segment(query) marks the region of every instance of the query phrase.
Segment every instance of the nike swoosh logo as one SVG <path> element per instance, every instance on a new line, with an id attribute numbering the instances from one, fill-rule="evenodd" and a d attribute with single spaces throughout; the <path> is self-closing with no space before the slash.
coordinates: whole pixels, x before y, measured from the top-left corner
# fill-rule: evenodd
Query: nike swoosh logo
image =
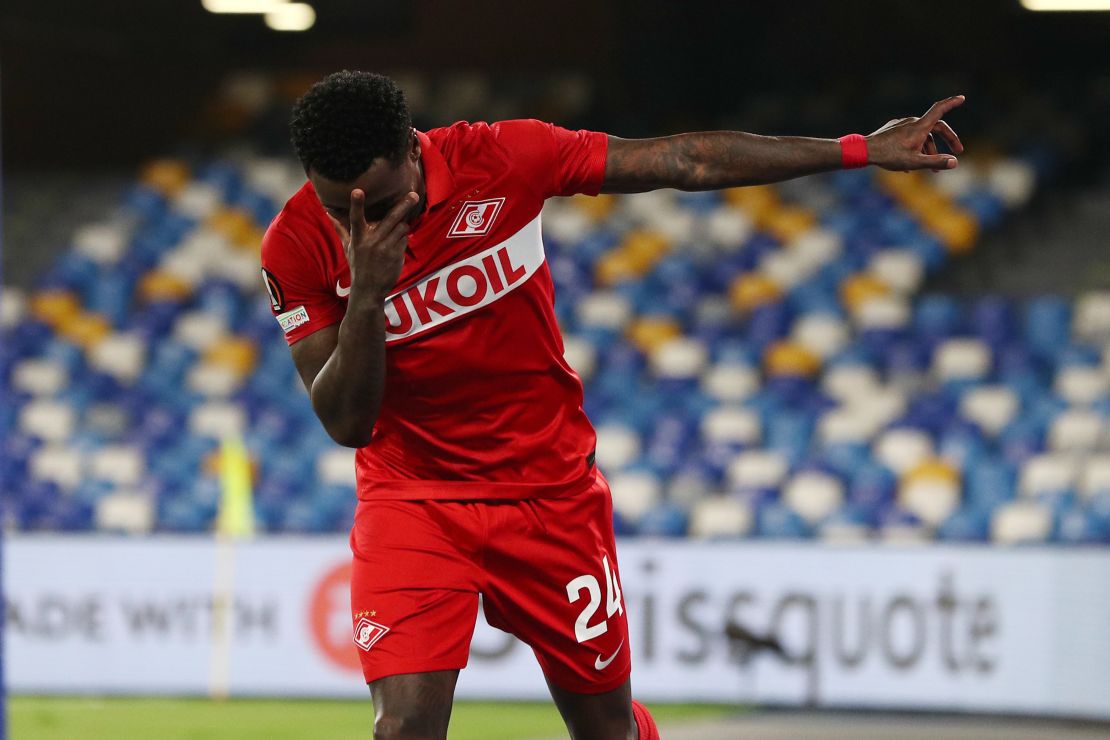
<path id="1" fill-rule="evenodd" d="M 349 286 L 346 288 L 341 287 L 341 283 L 337 279 L 336 288 L 336 293 L 339 298 L 348 297 L 351 291 L 351 287 Z"/>
<path id="2" fill-rule="evenodd" d="M 607 659 L 603 660 L 599 654 L 595 659 L 595 663 L 594 664 L 595 670 L 601 671 L 608 667 L 611 662 L 615 659 L 620 652 L 623 646 L 623 638 L 616 650 Z"/>

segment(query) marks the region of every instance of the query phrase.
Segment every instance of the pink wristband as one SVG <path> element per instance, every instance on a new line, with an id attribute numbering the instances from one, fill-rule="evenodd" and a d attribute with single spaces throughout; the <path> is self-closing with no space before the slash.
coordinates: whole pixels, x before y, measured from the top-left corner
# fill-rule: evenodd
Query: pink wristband
<path id="1" fill-rule="evenodd" d="M 868 164 L 868 151 L 866 138 L 859 134 L 850 134 L 839 138 L 839 142 L 841 146 L 842 168 L 847 169 L 852 169 L 864 167 Z"/>

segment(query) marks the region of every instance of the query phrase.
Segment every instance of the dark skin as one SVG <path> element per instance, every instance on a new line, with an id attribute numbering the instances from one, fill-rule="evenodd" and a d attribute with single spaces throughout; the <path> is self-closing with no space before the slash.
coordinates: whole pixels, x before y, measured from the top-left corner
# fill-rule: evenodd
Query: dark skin
<path id="1" fill-rule="evenodd" d="M 346 316 L 340 323 L 316 332 L 292 346 L 293 359 L 324 427 L 337 443 L 355 448 L 367 445 L 381 407 L 385 376 L 384 301 L 400 276 L 411 223 L 425 210 L 425 194 L 419 143 L 414 134 L 409 149 L 398 162 L 376 159 L 367 171 L 351 182 L 334 182 L 310 170 L 308 176 L 344 245 L 351 273 L 351 289 Z M 697 191 L 777 182 L 841 167 L 840 145 L 836 140 L 795 137 L 768 137 L 739 132 L 703 132 L 634 141 L 610 136 L 602 193 L 634 193 L 664 188 Z M 445 739 L 458 670 L 391 676 L 369 684 L 375 709 L 375 738 Z M 938 153 L 936 137 L 942 138 L 953 153 L 963 153 L 963 144 L 942 116 L 965 101 L 962 95 L 936 102 L 922 117 L 894 119 L 867 137 L 870 164 L 892 171 L 953 169 L 958 164 L 956 156 Z M 635 740 L 637 732 L 632 713 L 630 682 L 598 696 L 574 693 L 548 684 L 573 740 Z"/>

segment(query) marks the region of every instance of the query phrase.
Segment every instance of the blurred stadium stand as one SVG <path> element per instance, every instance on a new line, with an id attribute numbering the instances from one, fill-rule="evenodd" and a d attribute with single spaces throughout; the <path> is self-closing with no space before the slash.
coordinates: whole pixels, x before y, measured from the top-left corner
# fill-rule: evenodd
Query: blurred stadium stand
<path id="1" fill-rule="evenodd" d="M 1078 25 L 1031 24 L 1012 2 L 944 6 L 1005 27 L 1007 43 L 967 28 L 940 38 L 929 28 L 944 9 L 900 3 L 866 5 L 869 13 L 910 19 L 902 45 L 855 54 L 813 34 L 847 37 L 852 13 L 807 6 L 816 19 L 792 36 L 793 63 L 776 65 L 776 36 L 754 33 L 734 44 L 737 23 L 786 28 L 791 9 L 724 9 L 703 18 L 667 3 L 636 4 L 642 34 L 608 40 L 629 4 L 597 4 L 571 43 L 578 67 L 536 66 L 552 48 L 520 49 L 520 69 L 489 71 L 493 52 L 451 72 L 458 49 L 421 13 L 397 9 L 387 20 L 406 38 L 439 45 L 422 68 L 398 74 L 419 126 L 527 115 L 630 135 L 724 126 L 764 132 L 834 135 L 918 109 L 935 95 L 969 93 L 957 125 L 971 153 L 958 170 L 938 176 L 848 171 L 767 188 L 552 201 L 545 211 L 545 237 L 569 359 L 586 383 L 586 409 L 598 430 L 598 462 L 613 484 L 618 533 L 669 537 L 916 541 L 1110 543 L 1110 266 L 1097 270 L 1106 233 L 1105 170 L 1110 114 L 1110 75 L 1063 73 L 1104 48 Z M 47 97 L 103 96 L 124 115 L 89 123 L 91 140 L 58 135 L 50 101 L 28 106 L 34 86 L 8 73 L 4 112 L 26 110 L 28 126 L 5 125 L 14 165 L 44 175 L 11 177 L 5 209 L 5 287 L 0 305 L 0 414 L 3 527 L 19 531 L 205 532 L 211 530 L 219 496 L 217 448 L 224 435 L 243 435 L 255 465 L 255 512 L 264 531 L 311 533 L 345 530 L 354 504 L 352 453 L 335 447 L 316 421 L 261 290 L 256 253 L 265 226 L 304 177 L 286 153 L 288 103 L 318 75 L 285 64 L 291 41 L 237 27 L 235 38 L 272 71 L 225 73 L 227 59 L 207 58 L 224 36 L 196 6 L 173 18 L 189 30 L 153 49 L 147 28 L 158 21 L 139 5 L 105 37 L 143 38 L 150 78 L 122 75 L 110 90 L 81 84 L 83 55 L 102 55 L 97 74 L 124 62 L 77 39 L 77 26 L 100 23 L 96 2 L 51 26 L 26 2 L 0 15 L 10 70 L 46 48 L 75 92 Z M 110 176 L 79 182 L 46 172 L 69 156 L 137 160 L 139 125 L 173 158 L 149 162 L 127 183 Z M 341 35 L 355 5 L 342 2 L 304 67 L 328 69 L 361 38 Z M 201 121 L 173 128 L 160 103 L 170 91 L 203 112 Z M 663 54 L 675 25 L 696 29 L 685 48 Z M 902 65 L 903 48 L 919 43 L 934 55 Z M 801 68 L 814 71 L 809 88 L 787 93 Z M 126 107 L 149 89 L 149 120 Z M 1051 59 L 1031 53 L 1038 41 L 1055 48 Z M 386 60 L 402 57 L 377 31 Z M 840 52 L 836 70 L 822 68 L 832 49 Z M 515 22 L 505 1 L 499 29 Z M 367 50 L 366 66 L 391 70 Z"/>

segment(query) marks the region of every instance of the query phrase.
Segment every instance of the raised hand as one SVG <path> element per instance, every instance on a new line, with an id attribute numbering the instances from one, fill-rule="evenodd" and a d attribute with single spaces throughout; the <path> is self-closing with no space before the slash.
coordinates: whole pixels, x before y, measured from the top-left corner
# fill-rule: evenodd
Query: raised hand
<path id="1" fill-rule="evenodd" d="M 395 204 L 381 221 L 370 225 L 365 218 L 365 193 L 360 189 L 354 189 L 350 196 L 349 224 L 345 224 L 329 214 L 328 216 L 341 239 L 351 274 L 351 300 L 366 299 L 379 304 L 384 301 L 400 276 L 408 240 L 409 225 L 404 219 L 418 200 L 416 192 L 409 192 Z"/>
<path id="2" fill-rule="evenodd" d="M 959 138 L 950 126 L 943 120 L 943 116 L 953 109 L 963 104 L 965 96 L 959 95 L 934 103 L 922 117 L 894 119 L 867 137 L 869 162 L 885 169 L 902 171 L 928 169 L 939 171 L 955 168 L 958 164 L 957 158 L 950 154 L 938 154 L 935 136 L 941 136 L 954 154 L 961 154 L 964 148 Z"/>

